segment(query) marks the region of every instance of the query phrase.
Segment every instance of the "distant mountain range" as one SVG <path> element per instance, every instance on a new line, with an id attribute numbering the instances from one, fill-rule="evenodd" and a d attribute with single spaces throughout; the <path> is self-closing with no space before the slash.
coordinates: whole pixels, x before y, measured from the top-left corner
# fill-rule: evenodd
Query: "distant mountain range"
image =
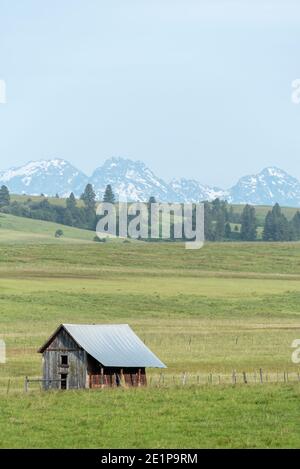
<path id="1" fill-rule="evenodd" d="M 243 177 L 231 188 L 227 190 L 202 184 L 198 180 L 184 179 L 174 179 L 170 182 L 165 181 L 154 174 L 143 162 L 114 157 L 109 159 L 89 177 L 69 163 L 62 159 L 41 160 L 29 163 L 21 167 L 0 171 L 0 185 L 5 184 L 12 193 L 32 195 L 44 194 L 50 196 L 58 194 L 63 197 L 68 196 L 72 191 L 76 196 L 80 196 L 88 182 L 92 184 L 98 199 L 102 198 L 106 185 L 111 184 L 114 192 L 119 200 L 138 201 L 147 201 L 151 195 L 161 202 L 198 202 L 217 198 L 224 199 L 231 203 L 242 204 L 248 203 L 258 205 L 272 205 L 277 202 L 283 206 L 300 207 L 300 182 L 282 170 L 274 167 L 268 167 L 258 174 Z"/>

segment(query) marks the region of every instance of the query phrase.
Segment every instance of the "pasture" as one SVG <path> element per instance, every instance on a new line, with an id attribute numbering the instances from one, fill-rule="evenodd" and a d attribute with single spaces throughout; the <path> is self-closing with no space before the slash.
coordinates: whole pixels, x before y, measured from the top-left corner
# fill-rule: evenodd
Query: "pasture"
<path id="1" fill-rule="evenodd" d="M 207 244 L 200 251 L 186 251 L 182 243 L 127 243 L 117 242 L 97 243 L 89 241 L 91 233 L 71 228 L 70 238 L 55 240 L 52 226 L 42 221 L 37 234 L 38 242 L 30 232 L 30 226 L 19 227 L 20 238 L 11 240 L 8 231 L 17 233 L 13 216 L 0 221 L 0 337 L 6 341 L 8 363 L 0 365 L 0 447 L 283 447 L 295 447 L 300 445 L 298 366 L 291 362 L 291 342 L 300 336 L 300 244 L 244 243 Z M 150 385 L 147 389 L 123 390 L 53 392 L 43 393 L 34 384 L 27 395 L 23 393 L 24 376 L 41 377 L 41 357 L 36 350 L 61 322 L 72 323 L 128 323 L 146 343 L 168 366 L 162 379 L 154 369 L 148 372 Z M 284 384 L 231 384 L 232 370 L 252 376 L 261 368 L 270 376 L 282 378 L 283 371 L 295 378 Z M 64 436 L 57 434 L 51 423 L 57 414 Z M 207 378 L 211 373 L 220 379 L 221 384 L 208 386 Z M 187 373 L 187 383 L 182 385 L 182 373 Z"/>

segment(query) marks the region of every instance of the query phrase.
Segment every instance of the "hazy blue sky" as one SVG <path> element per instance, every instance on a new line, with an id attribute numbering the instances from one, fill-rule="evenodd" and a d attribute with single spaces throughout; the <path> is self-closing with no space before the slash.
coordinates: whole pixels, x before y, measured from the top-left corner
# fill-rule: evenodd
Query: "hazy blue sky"
<path id="1" fill-rule="evenodd" d="M 203 182 L 228 187 L 241 175 L 256 172 L 268 165 L 277 165 L 300 178 L 300 106 L 291 103 L 291 82 L 300 76 L 300 1 L 228 0 L 47 0 L 0 0 L 0 79 L 5 79 L 7 86 L 7 105 L 0 105 L 0 169 L 42 158 L 62 157 L 89 173 L 109 156 L 123 156 L 142 160 L 165 179 L 182 176 L 196 178 Z"/>

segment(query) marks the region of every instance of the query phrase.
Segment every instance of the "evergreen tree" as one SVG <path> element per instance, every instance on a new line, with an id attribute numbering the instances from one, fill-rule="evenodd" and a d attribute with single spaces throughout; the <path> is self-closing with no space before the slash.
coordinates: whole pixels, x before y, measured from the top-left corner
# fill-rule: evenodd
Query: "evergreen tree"
<path id="1" fill-rule="evenodd" d="M 87 185 L 84 192 L 81 196 L 81 198 L 84 202 L 85 206 L 84 212 L 85 224 L 88 229 L 95 229 L 96 223 L 96 210 L 95 212 L 96 204 L 96 195 L 91 184 L 87 184 Z"/>
<path id="2" fill-rule="evenodd" d="M 273 228 L 274 230 L 273 223 L 273 216 L 272 211 L 269 211 L 266 216 L 264 225 L 263 236 L 263 240 L 265 241 L 269 241 L 273 240 Z"/>
<path id="3" fill-rule="evenodd" d="M 8 189 L 4 184 L 0 189 L 0 208 L 1 208 L 5 206 L 9 206 L 10 204 L 10 194 Z"/>
<path id="4" fill-rule="evenodd" d="M 290 241 L 291 239 L 291 235 L 290 226 L 288 221 L 283 213 L 278 221 L 277 237 L 276 241 Z"/>
<path id="5" fill-rule="evenodd" d="M 255 209 L 254 207 L 247 204 L 244 208 L 242 213 L 241 220 L 241 239 L 244 241 L 255 241 L 257 237 L 257 224 L 256 220 Z"/>
<path id="6" fill-rule="evenodd" d="M 216 198 L 218 199 L 213 200 L 211 204 L 212 210 L 212 215 L 214 219 L 216 219 L 221 210 L 221 203 L 220 199 Z"/>
<path id="7" fill-rule="evenodd" d="M 273 208 L 272 213 L 273 211 L 273 237 L 274 241 L 288 241 L 290 232 L 289 231 L 289 226 L 287 218 L 282 214 L 281 208 L 279 204 L 276 204 Z"/>
<path id="8" fill-rule="evenodd" d="M 77 205 L 76 199 L 73 192 L 72 191 L 70 195 L 66 200 L 66 206 L 68 210 L 72 213 L 74 213 L 76 209 Z"/>
<path id="9" fill-rule="evenodd" d="M 293 239 L 298 240 L 300 240 L 300 213 L 298 210 L 291 221 L 291 229 L 293 233 Z"/>
<path id="10" fill-rule="evenodd" d="M 204 225 L 205 239 L 209 241 L 213 241 L 214 239 L 213 221 L 211 204 L 205 201 L 204 206 Z"/>
<path id="11" fill-rule="evenodd" d="M 88 184 L 87 184 L 83 194 L 82 193 L 81 198 L 84 202 L 86 209 L 93 210 L 95 210 L 96 200 L 96 195 L 93 189 L 93 187 L 90 183 Z"/>
<path id="12" fill-rule="evenodd" d="M 225 238 L 227 239 L 231 239 L 232 233 L 231 226 L 229 222 L 227 222 L 225 226 Z"/>
<path id="13" fill-rule="evenodd" d="M 150 196 L 148 203 L 148 238 L 151 239 L 151 226 L 152 222 L 151 211 L 151 205 L 156 203 L 156 200 L 154 196 Z M 171 226 L 171 234 L 175 232 L 173 228 L 175 227 Z"/>
<path id="14" fill-rule="evenodd" d="M 215 228 L 214 237 L 216 241 L 221 241 L 224 239 L 225 233 L 225 213 L 222 211 L 220 211 L 217 216 Z"/>
<path id="15" fill-rule="evenodd" d="M 111 203 L 114 204 L 115 202 L 115 196 L 112 189 L 111 185 L 110 184 L 106 186 L 105 192 L 103 198 L 103 202 L 107 203 Z"/>
<path id="16" fill-rule="evenodd" d="M 72 212 L 67 208 L 65 211 L 63 220 L 63 224 L 71 226 L 73 226 L 73 219 Z"/>
<path id="17" fill-rule="evenodd" d="M 211 204 L 211 208 L 210 213 L 211 221 L 214 222 L 213 240 L 220 241 L 224 238 L 225 234 L 225 225 L 229 220 L 228 206 L 227 202 L 221 201 L 217 197 Z"/>
<path id="18" fill-rule="evenodd" d="M 269 211 L 266 217 L 265 222 L 263 234 L 263 239 L 266 241 L 289 241 L 291 238 L 291 234 L 290 225 L 287 219 L 283 213 L 282 213 L 280 205 L 278 203 L 273 207 L 272 211 Z"/>

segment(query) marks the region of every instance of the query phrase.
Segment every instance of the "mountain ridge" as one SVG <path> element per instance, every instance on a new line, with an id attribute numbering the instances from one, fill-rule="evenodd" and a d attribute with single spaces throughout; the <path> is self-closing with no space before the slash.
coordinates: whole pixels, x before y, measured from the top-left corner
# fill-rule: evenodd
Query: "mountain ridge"
<path id="1" fill-rule="evenodd" d="M 260 173 L 243 176 L 230 189 L 224 189 L 203 184 L 195 179 L 179 178 L 167 182 L 158 176 L 140 160 L 134 161 L 128 158 L 112 157 L 104 161 L 102 165 L 95 169 L 90 177 L 64 159 L 58 158 L 31 161 L 19 167 L 14 167 L 0 171 L 0 185 L 7 185 L 10 191 L 17 194 L 38 195 L 42 193 L 47 196 L 54 196 L 57 192 L 61 197 L 66 197 L 72 192 L 79 198 L 87 183 L 92 183 L 98 200 L 103 197 L 104 191 L 107 184 L 111 184 L 117 198 L 122 201 L 146 201 L 151 196 L 162 202 L 199 202 L 205 200 L 210 201 L 217 198 L 236 204 L 271 205 L 277 202 L 284 206 L 300 207 L 300 181 L 275 165 L 263 169 Z"/>

